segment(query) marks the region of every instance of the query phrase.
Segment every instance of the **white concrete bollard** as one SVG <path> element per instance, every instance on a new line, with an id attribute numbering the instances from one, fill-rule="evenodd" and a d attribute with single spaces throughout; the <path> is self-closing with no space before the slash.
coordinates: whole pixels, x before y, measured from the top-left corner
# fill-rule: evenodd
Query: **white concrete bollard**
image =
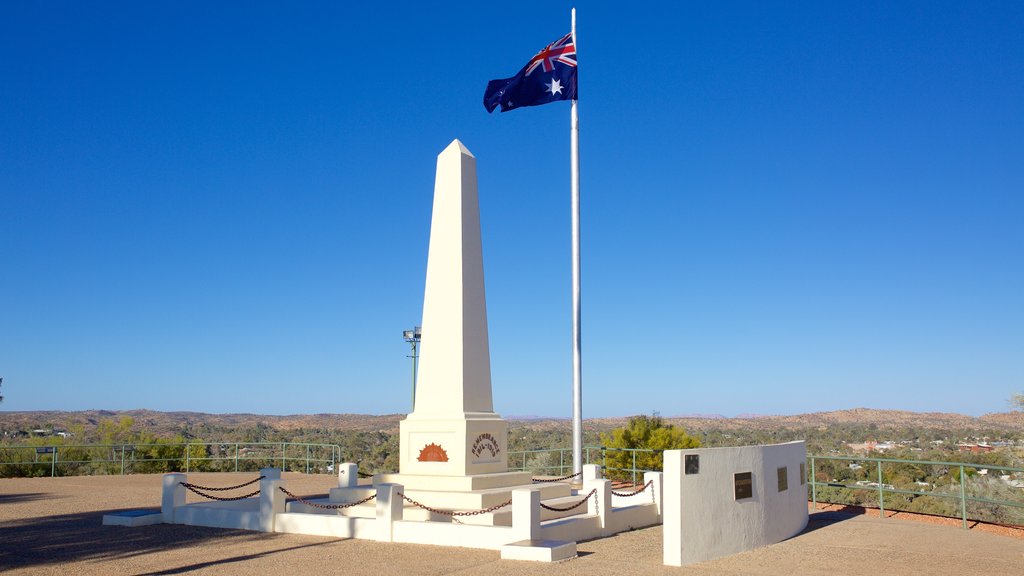
<path id="1" fill-rule="evenodd" d="M 582 480 L 585 484 L 588 481 L 598 480 L 602 479 L 602 468 L 600 465 L 592 464 L 587 464 L 582 466 Z"/>
<path id="2" fill-rule="evenodd" d="M 185 506 L 186 494 L 186 488 L 180 484 L 187 481 L 187 475 L 182 473 L 169 473 L 163 475 L 162 506 L 161 504 L 162 518 L 163 523 L 175 523 L 175 507 Z"/>
<path id="3" fill-rule="evenodd" d="M 286 506 L 286 495 L 278 489 L 285 484 L 280 478 L 280 471 L 276 469 L 265 469 L 260 471 L 265 478 L 260 480 L 259 509 L 259 523 L 261 532 L 274 532 L 276 515 L 285 512 Z M 271 472 L 270 476 L 266 472 Z"/>
<path id="4" fill-rule="evenodd" d="M 528 488 L 512 490 L 512 526 L 514 534 L 512 541 L 531 540 L 540 540 L 540 494 L 539 490 Z"/>
<path id="5" fill-rule="evenodd" d="M 589 494 L 592 490 L 596 489 L 597 493 L 588 499 L 587 508 L 588 514 L 595 514 L 599 516 L 599 520 L 602 532 L 610 527 L 609 522 L 609 517 L 611 513 L 611 480 L 598 479 L 600 480 L 591 480 L 584 483 L 582 493 Z"/>
<path id="6" fill-rule="evenodd" d="M 358 466 L 354 463 L 342 463 L 338 465 L 338 487 L 343 488 L 348 488 L 358 486 Z"/>
<path id="7" fill-rule="evenodd" d="M 663 512 L 662 501 L 662 496 L 663 472 L 644 472 L 644 483 L 651 482 L 651 486 L 646 489 L 651 493 L 652 500 L 655 505 L 658 512 L 659 520 L 661 520 Z"/>
<path id="8" fill-rule="evenodd" d="M 377 541 L 389 542 L 393 541 L 393 523 L 403 519 L 403 500 L 399 493 L 404 491 L 404 487 L 400 484 L 381 484 L 377 486 L 376 505 L 376 519 L 380 526 Z"/>

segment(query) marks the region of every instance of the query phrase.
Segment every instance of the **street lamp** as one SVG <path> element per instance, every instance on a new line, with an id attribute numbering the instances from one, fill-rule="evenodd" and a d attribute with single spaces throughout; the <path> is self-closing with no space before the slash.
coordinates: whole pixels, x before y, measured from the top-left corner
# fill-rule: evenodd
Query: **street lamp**
<path id="1" fill-rule="evenodd" d="M 403 337 L 406 342 L 410 344 L 411 348 L 411 355 L 406 356 L 412 358 L 412 403 L 413 411 L 415 411 L 415 399 L 417 372 L 418 346 L 421 339 L 421 327 L 417 325 L 414 329 L 403 331 Z"/>

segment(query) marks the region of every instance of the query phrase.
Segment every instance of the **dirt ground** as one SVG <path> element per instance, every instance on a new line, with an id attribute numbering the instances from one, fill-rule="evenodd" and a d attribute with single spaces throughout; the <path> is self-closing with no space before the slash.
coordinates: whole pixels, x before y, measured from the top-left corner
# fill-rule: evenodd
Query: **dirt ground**
<path id="1" fill-rule="evenodd" d="M 102 515 L 111 511 L 159 507 L 161 475 L 0 479 L 0 572 L 7 574 L 73 574 L 77 576 L 131 574 L 303 574 L 334 572 L 355 575 L 401 574 L 406 575 L 523 575 L 527 574 L 606 575 L 633 573 L 700 575 L 826 575 L 862 573 L 908 575 L 975 573 L 1024 574 L 1024 540 L 984 531 L 982 527 L 962 531 L 957 520 L 950 525 L 915 522 L 846 510 L 813 511 L 807 531 L 783 543 L 681 569 L 662 565 L 662 534 L 660 526 L 578 544 L 579 558 L 551 565 L 501 560 L 497 551 L 374 542 L 169 525 L 134 528 L 102 526 Z M 303 496 L 325 494 L 334 481 L 331 477 L 285 474 L 290 491 Z M 255 477 L 251 474 L 193 474 L 189 481 L 214 486 L 236 484 Z"/>

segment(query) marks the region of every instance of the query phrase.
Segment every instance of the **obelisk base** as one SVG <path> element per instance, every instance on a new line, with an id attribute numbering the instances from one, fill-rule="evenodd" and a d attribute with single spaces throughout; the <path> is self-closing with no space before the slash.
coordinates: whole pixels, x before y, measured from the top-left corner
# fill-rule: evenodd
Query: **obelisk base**
<path id="1" fill-rule="evenodd" d="M 419 416 L 413 413 L 400 422 L 400 474 L 419 476 L 468 476 L 507 472 L 507 450 L 508 424 L 495 413 L 472 413 L 453 418 Z"/>

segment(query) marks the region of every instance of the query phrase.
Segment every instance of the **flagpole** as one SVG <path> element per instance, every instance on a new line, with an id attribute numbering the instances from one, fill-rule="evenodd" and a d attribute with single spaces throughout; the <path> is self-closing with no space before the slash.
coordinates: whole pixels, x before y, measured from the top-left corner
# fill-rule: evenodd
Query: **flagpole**
<path id="1" fill-rule="evenodd" d="M 571 101 L 571 201 L 572 223 L 572 264 L 573 352 L 573 474 L 581 474 L 583 462 L 582 457 L 583 442 L 582 421 L 581 325 L 580 270 L 580 209 L 579 186 L 579 125 L 577 109 L 577 98 Z M 578 45 L 576 41 L 576 10 L 572 7 L 571 18 L 572 22 L 571 33 L 578 60 Z"/>

